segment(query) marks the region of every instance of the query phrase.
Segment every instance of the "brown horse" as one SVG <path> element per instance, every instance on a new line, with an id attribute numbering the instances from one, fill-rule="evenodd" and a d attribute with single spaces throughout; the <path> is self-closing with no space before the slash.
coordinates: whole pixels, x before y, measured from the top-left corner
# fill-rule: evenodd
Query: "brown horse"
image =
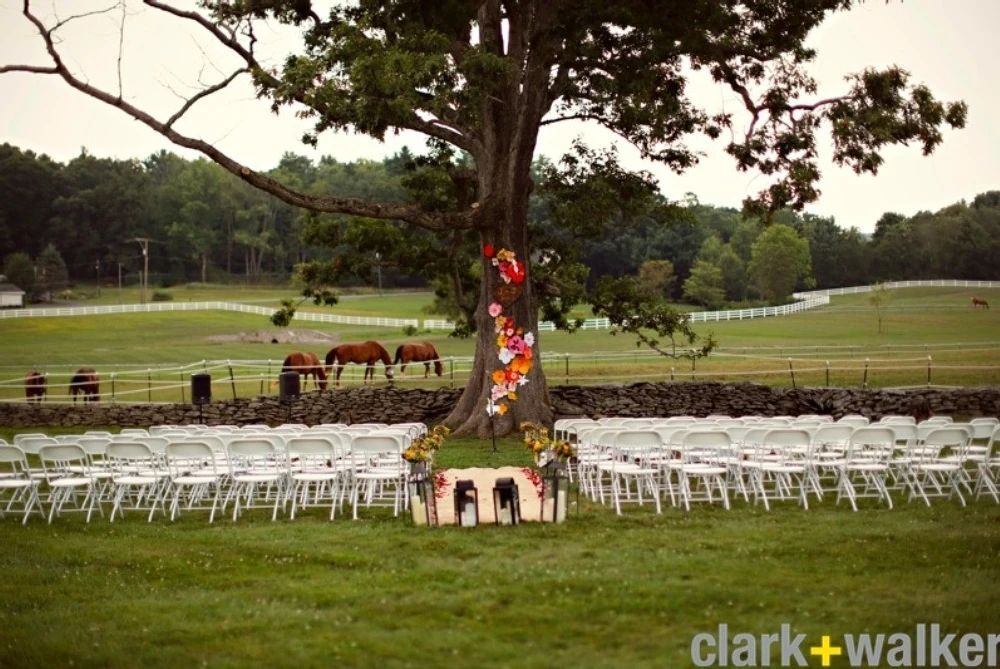
<path id="1" fill-rule="evenodd" d="M 989 311 L 989 306 L 988 302 L 984 299 L 977 297 L 972 297 L 972 304 L 973 308 L 982 307 Z"/>
<path id="2" fill-rule="evenodd" d="M 76 401 L 78 393 L 82 393 L 84 402 L 99 402 L 99 377 L 97 372 L 93 368 L 87 367 L 82 367 L 73 376 L 70 382 L 70 393 L 73 397 L 74 404 Z"/>
<path id="3" fill-rule="evenodd" d="M 428 378 L 430 369 L 431 362 L 434 363 L 435 374 L 440 377 L 443 371 L 443 366 L 439 358 L 438 353 L 433 345 L 427 341 L 422 343 L 410 343 L 401 345 L 396 349 L 394 359 L 394 364 L 399 364 L 401 374 L 405 374 L 406 365 L 411 362 L 425 362 L 425 378 Z"/>
<path id="4" fill-rule="evenodd" d="M 46 394 L 47 388 L 47 378 L 36 370 L 33 370 L 25 374 L 25 394 L 28 401 L 41 402 Z"/>
<path id="5" fill-rule="evenodd" d="M 386 378 L 392 382 L 394 373 L 392 360 L 384 347 L 376 341 L 370 340 L 362 343 L 348 343 L 340 345 L 330 350 L 327 354 L 325 360 L 328 376 L 332 374 L 330 367 L 336 365 L 336 379 L 337 387 L 340 388 L 340 377 L 344 367 L 348 363 L 367 364 L 364 377 L 365 384 L 370 376 L 374 383 L 374 364 L 380 360 L 384 365 Z"/>
<path id="6" fill-rule="evenodd" d="M 282 373 L 289 371 L 298 372 L 303 378 L 303 390 L 311 374 L 316 385 L 322 390 L 327 389 L 327 375 L 326 371 L 315 354 L 310 352 L 295 352 L 290 354 L 283 360 Z"/>

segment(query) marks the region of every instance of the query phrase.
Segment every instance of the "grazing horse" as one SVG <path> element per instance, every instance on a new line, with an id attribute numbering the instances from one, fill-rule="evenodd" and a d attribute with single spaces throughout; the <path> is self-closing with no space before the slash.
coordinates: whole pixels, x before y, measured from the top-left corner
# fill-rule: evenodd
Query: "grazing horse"
<path id="1" fill-rule="evenodd" d="M 988 302 L 984 299 L 977 297 L 972 297 L 972 304 L 973 308 L 982 307 L 989 311 L 989 306 Z"/>
<path id="2" fill-rule="evenodd" d="M 327 375 L 326 371 L 315 354 L 310 352 L 295 352 L 288 355 L 283 361 L 282 372 L 292 371 L 296 372 L 303 377 L 303 389 L 308 379 L 311 374 L 315 384 L 322 390 L 327 389 Z"/>
<path id="3" fill-rule="evenodd" d="M 327 368 L 327 376 L 331 375 L 331 367 L 336 365 L 336 382 L 338 389 L 340 385 L 340 377 L 344 367 L 348 363 L 367 364 L 364 379 L 365 384 L 370 376 L 374 383 L 374 364 L 381 360 L 385 367 L 385 374 L 387 379 L 392 381 L 394 373 L 392 360 L 384 347 L 376 341 L 370 340 L 362 343 L 346 343 L 333 348 L 327 354 L 325 360 Z"/>
<path id="4" fill-rule="evenodd" d="M 33 370 L 25 374 L 25 394 L 28 401 L 41 402 L 46 394 L 47 388 L 47 378 L 36 370 Z"/>
<path id="5" fill-rule="evenodd" d="M 74 404 L 76 401 L 76 394 L 82 393 L 84 402 L 99 402 L 99 377 L 97 372 L 93 368 L 87 367 L 82 367 L 73 376 L 70 382 L 70 393 L 73 397 Z"/>
<path id="6" fill-rule="evenodd" d="M 443 371 L 443 366 L 439 358 L 438 353 L 433 345 L 427 341 L 422 343 L 410 343 L 401 345 L 396 349 L 394 359 L 394 364 L 400 364 L 400 373 L 405 374 L 406 365 L 411 362 L 425 362 L 425 378 L 428 378 L 430 369 L 431 362 L 434 363 L 435 374 L 440 377 Z"/>

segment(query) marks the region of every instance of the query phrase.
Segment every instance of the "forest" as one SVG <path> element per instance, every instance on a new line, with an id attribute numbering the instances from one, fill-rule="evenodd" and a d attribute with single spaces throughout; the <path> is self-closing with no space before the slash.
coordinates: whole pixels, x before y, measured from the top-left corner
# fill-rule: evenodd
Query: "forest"
<path id="1" fill-rule="evenodd" d="M 119 280 L 135 284 L 143 267 L 141 239 L 148 239 L 150 287 L 192 282 L 274 284 L 291 280 L 299 263 L 333 259 L 340 284 L 436 288 L 444 312 L 455 312 L 453 282 L 441 280 L 431 263 L 448 240 L 393 222 L 302 211 L 244 183 L 204 157 L 190 160 L 164 150 L 140 161 L 97 158 L 84 150 L 66 165 L 8 144 L 0 145 L 0 251 L 7 280 L 27 290 L 32 301 L 48 299 L 73 284 L 117 285 Z M 587 241 L 582 259 L 590 285 L 603 276 L 630 276 L 669 299 L 710 307 L 780 301 L 795 289 L 821 289 L 907 279 L 1000 279 L 1000 191 L 990 191 L 934 212 L 921 212 L 909 217 L 890 211 L 879 215 L 872 235 L 861 233 L 857 224 L 782 209 L 766 224 L 738 209 L 700 203 L 694 194 L 661 194 L 670 216 L 638 217 L 628 225 L 608 226 Z M 289 152 L 268 174 L 307 193 L 394 203 L 434 199 L 437 186 L 414 155 L 405 149 L 383 161 L 363 160 L 347 163 L 326 155 L 316 162 Z M 553 189 L 533 190 L 528 222 L 540 241 L 559 234 L 553 219 Z M 545 157 L 535 162 L 536 181 L 543 181 L 552 164 Z M 475 273 L 477 260 L 470 252 L 468 272 Z"/>

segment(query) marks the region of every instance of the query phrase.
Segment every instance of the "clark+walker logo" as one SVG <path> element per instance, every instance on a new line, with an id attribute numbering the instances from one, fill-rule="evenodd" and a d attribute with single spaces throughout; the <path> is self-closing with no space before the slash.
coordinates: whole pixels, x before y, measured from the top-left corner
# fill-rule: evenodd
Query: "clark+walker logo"
<path id="1" fill-rule="evenodd" d="M 770 666 L 790 667 L 831 666 L 834 658 L 843 658 L 837 663 L 842 666 L 845 659 L 850 667 L 997 667 L 1000 650 L 1000 634 L 943 633 L 939 624 L 918 624 L 911 630 L 905 632 L 870 634 L 821 635 L 819 643 L 807 643 L 807 634 L 793 634 L 789 624 L 781 624 L 778 632 L 769 634 L 731 633 L 727 624 L 720 624 L 714 633 L 698 633 L 691 640 L 690 653 L 693 664 L 698 667 L 747 667 Z"/>

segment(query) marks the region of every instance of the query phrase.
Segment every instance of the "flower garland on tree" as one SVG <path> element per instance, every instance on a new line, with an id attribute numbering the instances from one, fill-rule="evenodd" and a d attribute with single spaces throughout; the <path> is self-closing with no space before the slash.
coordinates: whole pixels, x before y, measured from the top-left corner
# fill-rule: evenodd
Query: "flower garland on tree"
<path id="1" fill-rule="evenodd" d="M 503 283 L 494 290 L 495 301 L 488 306 L 488 313 L 494 320 L 494 331 L 497 336 L 496 343 L 498 357 L 503 367 L 492 372 L 493 384 L 486 410 L 489 415 L 504 415 L 509 409 L 507 402 L 517 400 L 517 388 L 528 383 L 527 375 L 533 365 L 533 350 L 535 335 L 518 326 L 512 317 L 503 312 L 520 297 L 526 274 L 524 264 L 518 261 L 514 252 L 503 248 L 496 252 L 492 245 L 486 244 L 484 248 L 484 255 L 491 260 Z"/>

